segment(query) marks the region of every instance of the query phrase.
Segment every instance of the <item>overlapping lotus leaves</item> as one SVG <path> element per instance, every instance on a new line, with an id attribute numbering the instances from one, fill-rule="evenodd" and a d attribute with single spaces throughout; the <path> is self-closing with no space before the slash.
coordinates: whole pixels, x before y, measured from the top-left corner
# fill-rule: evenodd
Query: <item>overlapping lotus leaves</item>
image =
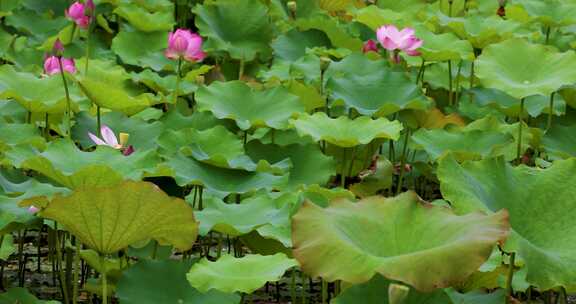
<path id="1" fill-rule="evenodd" d="M 381 9 L 376 6 L 368 6 L 358 10 L 355 14 L 356 21 L 364 24 L 374 30 L 381 26 L 385 24 L 400 24 L 412 16 L 388 9 Z"/>
<path id="2" fill-rule="evenodd" d="M 4 65 L 0 67 L 0 98 L 7 99 L 11 98 L 15 100 L 30 112 L 55 114 L 65 112 L 66 108 L 66 99 L 62 82 L 62 78 L 56 75 L 42 79 L 32 74 L 24 72 L 17 72 L 12 65 Z M 72 101 L 76 101 L 80 98 L 76 89 L 73 85 L 70 92 Z M 71 106 L 75 112 L 78 108 L 77 103 L 73 102 Z"/>
<path id="3" fill-rule="evenodd" d="M 367 304 L 395 304 L 389 302 L 389 286 L 391 282 L 378 274 L 369 281 L 364 283 L 351 286 L 346 289 L 331 302 L 334 304 L 354 304 L 358 303 Z M 411 289 L 409 292 L 408 296 L 401 304 L 451 304 L 452 302 L 443 290 L 439 289 L 429 293 L 424 293 Z"/>
<path id="4" fill-rule="evenodd" d="M 257 54 L 266 57 L 271 53 L 269 44 L 272 39 L 272 29 L 268 15 L 268 9 L 264 4 L 258 1 L 252 1 L 248 2 L 240 0 L 222 0 L 222 1 L 206 3 L 197 6 L 192 10 L 196 15 L 195 22 L 202 36 L 208 37 L 205 48 L 209 50 L 214 49 L 228 52 L 232 58 L 249 61 L 253 60 Z"/>
<path id="5" fill-rule="evenodd" d="M 46 145 L 44 138 L 40 135 L 40 131 L 32 125 L 28 124 L 5 124 L 0 121 L 0 151 L 4 151 L 10 146 L 22 144 L 28 144 L 41 149 Z"/>
<path id="6" fill-rule="evenodd" d="M 565 158 L 576 157 L 576 125 L 569 126 L 565 126 L 557 124 L 548 130 L 542 139 L 542 144 L 543 148 L 549 156 L 553 159 L 561 159 Z"/>
<path id="7" fill-rule="evenodd" d="M 116 134 L 123 133 L 129 134 L 127 145 L 132 145 L 135 149 L 139 151 L 151 149 L 155 149 L 158 145 L 158 139 L 164 128 L 163 124 L 157 121 L 149 122 L 133 116 L 128 118 L 124 113 L 117 112 L 104 113 L 101 117 L 101 124 L 109 126 Z M 91 116 L 86 112 L 80 112 L 75 118 L 77 124 L 73 127 L 72 134 L 74 139 L 84 147 L 94 146 L 95 144 L 88 136 L 88 132 L 98 135 L 96 117 Z"/>
<path id="8" fill-rule="evenodd" d="M 145 85 L 149 88 L 156 92 L 167 96 L 174 93 L 173 91 L 176 86 L 176 75 L 171 75 L 163 76 L 149 69 L 147 69 L 139 73 L 132 73 L 131 76 L 133 81 L 141 83 Z M 198 86 L 194 82 L 188 81 L 181 81 L 179 85 L 178 95 L 181 96 L 189 94 L 197 90 Z M 202 72 L 206 71 L 206 72 L 210 70 L 210 66 L 204 65 L 199 68 L 200 75 L 205 74 Z"/>
<path id="9" fill-rule="evenodd" d="M 90 187 L 76 190 L 70 195 L 65 197 L 59 196 L 53 199 L 41 213 L 42 217 L 57 221 L 62 224 L 85 245 L 103 254 L 115 253 L 131 244 L 148 239 L 154 239 L 163 244 L 170 244 L 180 250 L 187 250 L 191 248 L 197 236 L 197 224 L 194 219 L 192 208 L 183 200 L 169 197 L 156 186 L 150 183 L 127 181 L 113 186 L 103 187 Z"/>
<path id="10" fill-rule="evenodd" d="M 238 292 L 251 293 L 262 286 L 267 282 L 271 282 L 278 281 L 287 269 L 297 265 L 296 261 L 285 256 L 285 254 L 277 253 L 278 254 L 266 256 L 250 254 L 240 258 L 235 258 L 229 255 L 225 255 L 213 262 L 204 259 L 193 265 L 187 275 L 188 280 L 192 286 L 201 292 L 205 292 L 214 289 L 227 293 L 234 292 Z"/>
<path id="11" fill-rule="evenodd" d="M 122 276 L 118 283 L 116 293 L 122 303 L 133 304 L 179 303 L 186 304 L 202 303 L 203 304 L 236 304 L 240 302 L 240 296 L 235 294 L 228 294 L 213 290 L 203 293 L 191 287 L 186 278 L 186 274 L 192 265 L 192 260 L 187 260 L 183 261 L 169 260 L 158 261 L 154 260 L 142 260 L 122 273 Z"/>
<path id="12" fill-rule="evenodd" d="M 72 189 L 82 186 L 95 185 L 112 185 L 124 179 L 140 180 L 146 171 L 153 172 L 159 160 L 154 150 L 142 151 L 137 151 L 129 156 L 124 156 L 120 151 L 104 146 L 98 146 L 94 152 L 85 152 L 78 149 L 71 141 L 62 139 L 50 143 L 44 152 L 40 152 L 25 146 L 17 146 L 6 153 L 6 157 L 16 167 L 37 171 L 45 176 L 62 185 Z"/>
<path id="13" fill-rule="evenodd" d="M 194 159 L 181 154 L 177 154 L 169 159 L 166 164 L 173 172 L 173 176 L 179 186 L 190 185 L 201 185 L 212 191 L 222 197 L 230 193 L 245 193 L 255 191 L 261 189 L 273 189 L 284 185 L 287 181 L 288 177 L 284 174 L 279 176 L 264 172 L 251 172 L 247 171 L 221 168 L 202 163 Z"/>
<path id="14" fill-rule="evenodd" d="M 393 198 L 372 197 L 355 203 L 343 200 L 331 202 L 330 206 L 323 209 L 308 202 L 294 215 L 292 224 L 293 232 L 294 255 L 303 270 L 313 276 L 320 276 L 329 281 L 340 280 L 353 283 L 367 282 L 377 272 L 390 279 L 404 282 L 421 291 L 431 291 L 436 288 L 449 286 L 464 279 L 484 263 L 497 243 L 505 240 L 509 230 L 508 215 L 505 211 L 489 216 L 477 213 L 460 216 L 454 215 L 448 208 L 429 205 L 420 201 L 415 193 L 409 192 Z"/>
<path id="15" fill-rule="evenodd" d="M 174 16 L 174 5 L 169 2 L 165 2 L 161 8 L 156 7 L 154 10 L 150 10 L 144 7 L 140 4 L 127 2 L 120 2 L 118 7 L 113 12 L 127 21 L 136 29 L 144 32 L 165 31 L 171 31 L 174 23 L 175 23 Z"/>
<path id="16" fill-rule="evenodd" d="M 306 54 L 306 49 L 316 47 L 330 47 L 330 41 L 326 35 L 326 34 L 319 30 L 299 31 L 293 29 L 277 37 L 271 45 L 274 50 L 274 53 L 277 57 L 285 60 L 294 61 L 300 58 Z"/>
<path id="17" fill-rule="evenodd" d="M 576 4 L 568 1 L 550 0 L 541 1 L 535 0 L 528 0 L 517 3 L 522 6 L 530 16 L 548 26 L 553 26 L 555 27 L 576 24 Z"/>
<path id="18" fill-rule="evenodd" d="M 455 35 L 451 33 L 436 34 L 420 28 L 417 32 L 418 37 L 424 40 L 425 42 L 419 50 L 422 54 L 421 56 L 423 60 L 430 61 L 464 60 L 474 60 L 474 55 L 472 45 L 466 40 L 461 40 Z"/>
<path id="19" fill-rule="evenodd" d="M 452 131 L 437 129 L 429 130 L 421 129 L 412 135 L 411 140 L 420 149 L 424 149 L 434 162 L 443 155 L 447 153 L 453 153 L 459 161 L 470 159 L 478 159 L 506 154 L 510 160 L 516 156 L 507 152 L 515 149 L 513 136 L 509 134 L 493 131 L 472 130 L 467 132 L 458 130 Z"/>
<path id="20" fill-rule="evenodd" d="M 509 211 L 513 240 L 508 249 L 517 251 L 525 263 L 527 270 L 527 282 L 544 290 L 559 286 L 574 286 L 576 282 L 576 234 L 572 223 L 575 213 L 574 204 L 576 176 L 572 173 L 576 170 L 576 159 L 562 160 L 555 161 L 550 168 L 544 170 L 525 166 L 513 167 L 500 158 L 473 162 L 466 162 L 460 165 L 451 156 L 441 160 L 438 170 L 438 176 L 441 182 L 441 190 L 444 197 L 451 202 L 456 213 L 462 214 L 477 210 L 496 212 L 505 209 Z M 524 189 L 538 189 L 538 191 L 528 191 Z"/>
<path id="21" fill-rule="evenodd" d="M 196 94 L 196 99 L 199 111 L 209 111 L 215 116 L 220 119 L 233 119 L 242 130 L 259 127 L 268 127 L 278 129 L 283 129 L 287 128 L 289 119 L 296 113 L 303 112 L 305 108 L 300 102 L 298 97 L 289 93 L 284 87 L 276 87 L 259 91 L 253 89 L 243 82 L 239 81 L 231 81 L 229 82 L 215 82 L 208 86 L 200 88 Z"/>
<path id="22" fill-rule="evenodd" d="M 380 158 L 372 165 L 375 165 L 375 169 L 373 171 L 368 168 L 368 175 L 362 176 L 360 182 L 352 185 L 350 188 L 351 191 L 359 197 L 363 198 L 375 195 L 380 191 L 388 189 L 392 186 L 393 182 L 393 176 L 394 168 L 392 164 L 388 159 L 384 158 Z"/>
<path id="23" fill-rule="evenodd" d="M 515 98 L 499 90 L 482 88 L 475 88 L 468 91 L 474 95 L 473 101 L 481 106 L 492 106 L 508 116 L 518 117 L 520 112 L 520 104 L 521 100 Z M 535 95 L 525 98 L 524 115 L 528 114 L 533 117 L 536 117 L 544 113 L 550 113 L 550 96 Z M 556 115 L 563 115 L 566 110 L 566 103 L 562 95 L 556 93 L 554 97 L 553 114 Z"/>
<path id="24" fill-rule="evenodd" d="M 423 110 L 428 108 L 431 103 L 423 94 L 421 88 L 413 83 L 403 72 L 394 72 L 384 60 L 374 61 L 361 54 L 353 54 L 338 62 L 332 63 L 326 73 L 326 87 L 330 90 L 332 98 L 336 100 L 342 99 L 347 107 L 356 109 L 360 114 L 367 115 L 379 114 L 386 115 L 405 109 L 414 109 Z"/>
<path id="25" fill-rule="evenodd" d="M 166 42 L 168 39 L 168 33 L 163 31 L 161 32 L 151 32 L 147 33 L 125 27 L 113 38 L 111 48 L 125 64 L 135 65 L 145 67 L 149 67 L 154 70 L 159 71 L 173 64 L 164 56 L 163 52 L 166 47 Z M 137 45 L 140 47 L 133 47 Z"/>
<path id="26" fill-rule="evenodd" d="M 576 82 L 576 54 L 572 51 L 561 53 L 543 45 L 533 44 L 521 39 L 513 39 L 488 46 L 477 59 L 477 75 L 485 87 L 498 89 L 518 99 L 536 95 L 548 96 L 562 87 Z"/>
<path id="27" fill-rule="evenodd" d="M 299 30 L 304 31 L 314 29 L 322 31 L 327 35 L 334 47 L 348 49 L 354 51 L 362 50 L 362 41 L 348 32 L 346 28 L 339 23 L 336 19 L 321 15 L 317 15 L 309 18 L 298 18 L 295 23 Z"/>
<path id="28" fill-rule="evenodd" d="M 402 127 L 401 123 L 397 121 L 390 121 L 384 118 L 372 119 L 370 117 L 364 116 L 352 120 L 347 117 L 343 116 L 336 118 L 328 117 L 324 112 L 319 112 L 312 115 L 306 114 L 299 115 L 297 119 L 291 120 L 291 123 L 295 128 L 300 136 L 309 136 L 316 141 L 324 140 L 327 142 L 340 147 L 352 147 L 363 144 L 367 144 L 375 139 L 380 138 L 396 140 L 399 138 Z"/>
<path id="29" fill-rule="evenodd" d="M 427 129 L 444 128 L 449 125 L 464 126 L 465 124 L 464 119 L 456 113 L 444 114 L 439 108 L 433 108 L 428 111 L 415 111 L 411 114 L 413 114 L 419 126 Z"/>
<path id="30" fill-rule="evenodd" d="M 292 164 L 289 173 L 289 179 L 286 185 L 287 189 L 294 189 L 302 185 L 317 184 L 326 184 L 331 176 L 335 175 L 336 171 L 336 163 L 331 157 L 324 155 L 316 144 L 293 144 L 285 146 L 281 146 L 272 144 L 263 144 L 258 141 L 251 141 L 246 145 L 247 154 L 254 159 L 264 159 L 270 163 L 277 163 L 289 158 Z"/>
<path id="31" fill-rule="evenodd" d="M 20 287 L 14 287 L 9 289 L 0 295 L 0 301 L 4 303 L 12 303 L 35 304 L 60 304 L 60 301 L 46 301 L 37 299 L 34 295 L 30 294 L 26 288 Z"/>
<path id="32" fill-rule="evenodd" d="M 497 16 L 487 16 L 472 15 L 461 19 L 447 18 L 447 25 L 462 39 L 468 40 L 474 48 L 482 49 L 491 44 L 513 37 L 515 32 L 520 28 L 520 24 L 512 20 L 507 20 Z"/>
<path id="33" fill-rule="evenodd" d="M 267 225 L 274 226 L 289 226 L 290 205 L 286 204 L 282 205 L 278 205 L 274 199 L 266 195 L 259 195 L 252 198 L 246 199 L 239 204 L 228 204 L 216 198 L 212 198 L 204 200 L 205 208 L 201 211 L 196 212 L 196 217 L 200 223 L 199 230 L 199 235 L 206 235 L 212 230 L 232 236 L 238 236 L 243 235 Z M 288 229 L 288 234 L 285 238 L 290 238 L 290 230 Z"/>

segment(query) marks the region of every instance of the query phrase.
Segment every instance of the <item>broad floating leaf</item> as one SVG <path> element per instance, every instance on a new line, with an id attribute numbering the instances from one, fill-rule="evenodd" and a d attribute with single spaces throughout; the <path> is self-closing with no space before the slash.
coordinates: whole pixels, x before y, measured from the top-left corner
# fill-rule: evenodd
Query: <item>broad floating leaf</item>
<path id="1" fill-rule="evenodd" d="M 574 200 L 576 189 L 573 185 L 576 183 L 576 159 L 562 160 L 555 161 L 550 168 L 544 170 L 525 166 L 513 167 L 500 158 L 473 162 L 466 162 L 460 165 L 450 156 L 441 161 L 438 170 L 438 176 L 441 182 L 441 191 L 445 198 L 449 200 L 457 213 L 462 214 L 477 210 L 496 212 L 505 209 L 510 213 L 510 222 L 513 233 L 508 248 L 517 252 L 524 261 L 527 269 L 527 281 L 543 290 L 561 286 L 576 286 L 576 237 L 575 226 L 571 224 L 575 215 Z"/>
<path id="2" fill-rule="evenodd" d="M 421 88 L 413 83 L 404 72 L 394 72 L 384 60 L 373 61 L 360 54 L 352 54 L 340 62 L 332 63 L 326 73 L 327 82 L 326 86 L 331 92 L 332 99 L 343 100 L 347 108 L 354 108 L 362 115 L 386 115 L 406 109 L 426 110 L 432 103 L 423 94 Z"/>
<path id="3" fill-rule="evenodd" d="M 262 286 L 267 282 L 279 281 L 286 270 L 297 265 L 296 261 L 285 256 L 285 254 L 278 253 L 274 255 L 266 256 L 249 254 L 241 258 L 235 258 L 229 255 L 224 255 L 215 262 L 211 262 L 206 259 L 202 259 L 199 263 L 194 264 L 187 275 L 188 280 L 192 286 L 202 292 L 204 292 L 214 289 L 224 292 L 238 292 L 251 293 Z"/>
<path id="4" fill-rule="evenodd" d="M 121 303 L 134 304 L 180 303 L 185 304 L 193 304 L 197 303 L 208 304 L 236 304 L 240 302 L 240 296 L 235 294 L 228 294 L 213 290 L 205 293 L 202 293 L 190 286 L 186 279 L 186 275 L 192 264 L 191 260 L 178 261 L 176 260 L 164 260 L 160 261 L 152 260 L 141 260 L 122 273 L 122 277 L 118 283 L 116 293 Z"/>
<path id="5" fill-rule="evenodd" d="M 572 51 L 561 53 L 543 45 L 535 44 L 519 39 L 513 39 L 488 46 L 477 59 L 477 75 L 486 87 L 501 90 L 514 97 L 519 99 L 534 95 L 541 95 L 548 96 L 562 87 L 576 82 L 576 54 Z"/>
<path id="6" fill-rule="evenodd" d="M 70 195 L 65 197 L 59 196 L 53 199 L 41 213 L 42 217 L 54 220 L 62 224 L 85 245 L 103 254 L 109 254 L 114 253 L 134 243 L 149 239 L 154 239 L 163 244 L 170 244 L 183 251 L 191 248 L 196 239 L 198 225 L 194 218 L 192 208 L 183 200 L 169 197 L 156 186 L 150 183 L 128 181 L 113 186 L 103 187 L 90 187 L 76 190 Z"/>
<path id="7" fill-rule="evenodd" d="M 278 129 L 286 129 L 288 125 L 288 121 L 295 113 L 304 112 L 304 107 L 300 102 L 298 97 L 289 93 L 284 87 L 277 87 L 257 91 L 249 87 L 246 83 L 239 81 L 231 81 L 229 82 L 217 82 L 213 83 L 209 86 L 200 88 L 196 94 L 196 98 L 199 111 L 210 111 L 215 116 L 220 119 L 233 119 L 242 130 L 259 127 L 268 127 Z"/>
<path id="8" fill-rule="evenodd" d="M 505 240 L 509 230 L 508 215 L 505 211 L 489 216 L 478 213 L 461 216 L 454 215 L 449 209 L 420 202 L 416 194 L 409 192 L 393 198 L 372 197 L 355 203 L 343 200 L 334 201 L 324 209 L 308 202 L 294 215 L 292 224 L 293 232 L 294 255 L 304 271 L 313 276 L 319 276 L 329 281 L 340 280 L 353 283 L 364 283 L 378 273 L 390 279 L 404 282 L 421 291 L 431 291 L 437 288 L 449 286 L 463 280 L 484 263 L 497 243 Z"/>
<path id="9" fill-rule="evenodd" d="M 164 55 L 163 50 L 167 48 L 168 32 L 154 32 L 148 33 L 138 31 L 125 27 L 113 38 L 111 49 L 121 58 L 124 63 L 145 67 L 149 67 L 154 70 L 159 71 L 173 64 Z"/>
<path id="10" fill-rule="evenodd" d="M 324 140 L 339 147 L 352 147 L 363 144 L 367 144 L 377 138 L 382 138 L 396 140 L 399 138 L 402 127 L 401 123 L 397 121 L 390 121 L 384 118 L 372 119 L 366 116 L 362 116 L 352 120 L 347 117 L 343 116 L 336 118 L 331 118 L 321 111 L 312 115 L 306 114 L 302 114 L 296 119 L 291 120 L 292 125 L 296 128 L 300 136 L 310 136 L 316 141 Z"/>

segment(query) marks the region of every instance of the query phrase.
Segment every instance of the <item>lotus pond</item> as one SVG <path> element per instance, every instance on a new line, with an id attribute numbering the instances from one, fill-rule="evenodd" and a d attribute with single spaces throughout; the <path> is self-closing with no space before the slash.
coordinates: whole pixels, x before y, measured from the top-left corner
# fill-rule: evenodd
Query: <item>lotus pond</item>
<path id="1" fill-rule="evenodd" d="M 76 303 L 169 304 L 309 303 L 358 304 L 427 304 L 576 303 L 576 15 L 576 0 L 0 0 L 0 304 Z"/>

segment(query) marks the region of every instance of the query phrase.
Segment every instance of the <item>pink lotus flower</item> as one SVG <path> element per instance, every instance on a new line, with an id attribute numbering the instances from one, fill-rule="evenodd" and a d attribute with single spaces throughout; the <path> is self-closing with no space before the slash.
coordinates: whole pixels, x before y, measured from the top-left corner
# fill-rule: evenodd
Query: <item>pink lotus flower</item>
<path id="1" fill-rule="evenodd" d="M 44 63 L 44 70 L 45 74 L 50 75 L 57 74 L 61 72 L 59 60 L 61 60 L 56 56 L 46 56 Z M 77 72 L 74 59 L 61 58 L 63 70 L 66 72 L 73 74 Z"/>
<path id="2" fill-rule="evenodd" d="M 188 61 L 193 62 L 198 62 L 203 60 L 207 55 L 202 51 L 202 44 L 203 42 L 202 37 L 197 34 L 185 29 L 177 29 L 176 31 L 169 34 L 168 43 L 168 47 L 165 52 L 165 56 L 170 59 L 178 59 L 183 58 Z"/>
<path id="3" fill-rule="evenodd" d="M 364 44 L 362 49 L 363 53 L 374 52 L 378 52 L 378 46 L 376 42 L 375 41 L 370 39 L 371 40 L 366 41 Z"/>
<path id="4" fill-rule="evenodd" d="M 30 214 L 34 214 L 40 211 L 40 209 L 33 205 L 31 205 L 27 210 Z"/>
<path id="5" fill-rule="evenodd" d="M 75 22 L 78 26 L 82 28 L 86 28 L 89 26 L 91 19 L 90 15 L 88 11 L 90 9 L 90 4 L 84 4 L 77 1 L 72 4 L 69 8 L 65 10 L 65 14 L 68 19 Z M 93 6 L 92 2 L 91 6 Z"/>
<path id="6" fill-rule="evenodd" d="M 122 151 L 123 155 L 128 156 L 134 152 L 133 146 L 126 146 L 128 139 L 128 134 L 124 133 L 120 133 L 120 143 L 118 140 L 112 129 L 105 125 L 101 125 L 100 131 L 102 139 L 90 132 L 88 132 L 88 135 L 93 142 L 97 145 L 104 145 Z"/>
<path id="7" fill-rule="evenodd" d="M 415 36 L 415 31 L 411 28 L 405 28 L 400 31 L 393 25 L 385 25 L 377 29 L 377 38 L 381 45 L 387 50 L 396 52 L 402 51 L 411 56 L 418 56 L 421 54 L 416 50 L 423 45 L 423 41 Z"/>

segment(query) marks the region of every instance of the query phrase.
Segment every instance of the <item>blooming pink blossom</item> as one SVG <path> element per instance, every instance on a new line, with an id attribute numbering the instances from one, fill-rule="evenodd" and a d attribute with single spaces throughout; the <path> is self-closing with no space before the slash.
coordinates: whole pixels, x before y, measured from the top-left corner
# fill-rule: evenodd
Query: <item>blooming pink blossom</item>
<path id="1" fill-rule="evenodd" d="M 168 47 L 165 52 L 165 56 L 170 59 L 178 59 L 183 58 L 188 61 L 192 62 L 196 62 L 201 61 L 207 56 L 202 50 L 202 44 L 203 42 L 202 37 L 197 34 L 185 29 L 177 29 L 176 31 L 169 34 L 168 43 Z"/>
<path id="2" fill-rule="evenodd" d="M 79 27 L 83 28 L 87 28 L 91 20 L 88 10 L 89 10 L 89 4 L 84 4 L 80 2 L 76 1 L 69 8 L 65 10 L 65 14 L 67 18 L 76 23 Z"/>
<path id="3" fill-rule="evenodd" d="M 44 63 L 44 70 L 45 74 L 50 75 L 57 74 L 61 72 L 60 68 L 59 57 L 55 56 L 46 56 Z M 77 72 L 74 59 L 61 58 L 63 70 L 66 72 L 73 74 Z"/>
<path id="4" fill-rule="evenodd" d="M 423 41 L 415 36 L 415 31 L 411 28 L 405 28 L 400 31 L 393 25 L 385 25 L 377 29 L 377 38 L 381 45 L 387 50 L 397 52 L 402 51 L 411 56 L 418 56 L 421 54 L 416 50 L 423 45 Z"/>
<path id="5" fill-rule="evenodd" d="M 370 39 L 371 40 L 366 41 L 364 44 L 362 49 L 363 53 L 374 52 L 378 52 L 378 46 L 376 42 L 375 41 Z"/>
<path id="6" fill-rule="evenodd" d="M 121 142 L 118 141 L 118 139 L 111 128 L 103 124 L 100 129 L 100 134 L 101 132 L 102 139 L 90 132 L 88 132 L 88 135 L 93 142 L 97 145 L 103 145 L 111 147 L 118 150 L 122 151 L 123 155 L 128 156 L 134 152 L 133 146 L 126 146 L 128 135 L 124 133 L 120 133 L 120 138 Z"/>

